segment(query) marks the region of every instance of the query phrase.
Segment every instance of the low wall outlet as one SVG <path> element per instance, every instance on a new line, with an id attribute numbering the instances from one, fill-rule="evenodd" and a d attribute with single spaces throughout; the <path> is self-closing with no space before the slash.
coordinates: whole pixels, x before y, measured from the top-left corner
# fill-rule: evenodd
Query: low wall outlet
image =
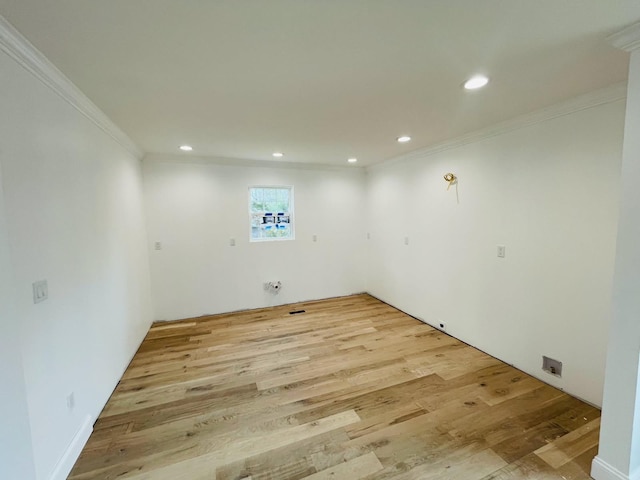
<path id="1" fill-rule="evenodd" d="M 268 283 L 270 293 L 274 294 L 278 294 L 282 287 L 282 283 L 279 281 L 272 281 Z"/>
<path id="2" fill-rule="evenodd" d="M 34 304 L 36 304 L 45 301 L 48 297 L 48 287 L 47 280 L 43 280 L 32 283 L 33 293 L 33 300 Z"/>

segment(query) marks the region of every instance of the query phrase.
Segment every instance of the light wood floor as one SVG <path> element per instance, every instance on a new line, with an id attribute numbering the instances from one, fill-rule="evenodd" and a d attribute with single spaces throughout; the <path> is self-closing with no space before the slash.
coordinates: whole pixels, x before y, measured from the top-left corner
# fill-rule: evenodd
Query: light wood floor
<path id="1" fill-rule="evenodd" d="M 69 477 L 73 480 L 96 479 L 166 480 L 367 479 L 427 480 L 588 479 L 589 464 L 597 452 L 600 411 L 573 398 L 364 294 L 350 297 L 153 325 L 147 336 L 97 422 L 95 430 Z M 291 316 L 288 311 L 300 309 L 307 312 Z"/>

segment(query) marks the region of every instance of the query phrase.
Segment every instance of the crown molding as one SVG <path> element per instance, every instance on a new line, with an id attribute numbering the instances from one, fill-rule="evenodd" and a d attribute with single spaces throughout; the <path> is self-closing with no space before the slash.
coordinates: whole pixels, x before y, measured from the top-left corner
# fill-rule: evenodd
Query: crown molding
<path id="1" fill-rule="evenodd" d="M 0 50 L 4 52 L 43 83 L 112 138 L 120 145 L 137 158 L 142 158 L 144 152 L 74 84 L 33 45 L 8 22 L 5 18 L 0 15 Z"/>
<path id="2" fill-rule="evenodd" d="M 630 52 L 640 48 L 640 22 L 637 22 L 607 37 L 607 41 L 616 48 Z"/>
<path id="3" fill-rule="evenodd" d="M 439 153 L 524 128 L 548 121 L 552 119 L 568 115 L 601 105 L 625 99 L 627 87 L 625 82 L 623 82 L 579 96 L 563 102 L 485 128 L 396 157 L 365 168 L 370 169 L 383 168 L 401 162 L 419 159 L 435 155 Z"/>
<path id="4" fill-rule="evenodd" d="M 336 165 L 312 163 L 306 163 L 285 161 L 259 160 L 240 158 L 205 156 L 186 154 L 184 155 L 176 154 L 150 153 L 145 155 L 143 161 L 153 163 L 175 163 L 213 165 L 233 167 L 240 167 L 301 170 L 325 171 L 358 172 L 361 174 L 365 172 L 366 167 L 362 166 L 348 165 Z"/>

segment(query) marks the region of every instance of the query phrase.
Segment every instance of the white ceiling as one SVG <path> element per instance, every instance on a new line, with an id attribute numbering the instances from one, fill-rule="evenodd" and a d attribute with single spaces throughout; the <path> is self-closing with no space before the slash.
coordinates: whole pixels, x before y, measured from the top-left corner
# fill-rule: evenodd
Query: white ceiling
<path id="1" fill-rule="evenodd" d="M 271 152 L 284 151 L 286 161 L 343 165 L 349 156 L 359 157 L 358 165 L 370 165 L 627 79 L 628 55 L 607 44 L 606 36 L 640 19 L 640 0 L 115 0 L 0 0 L 0 13 L 59 68 L 147 153 L 178 153 L 179 144 L 193 144 L 193 154 L 272 161 Z M 484 90 L 465 92 L 460 83 L 478 71 L 493 79 Z M 413 141 L 401 146 L 394 139 L 401 134 L 411 134 Z"/>

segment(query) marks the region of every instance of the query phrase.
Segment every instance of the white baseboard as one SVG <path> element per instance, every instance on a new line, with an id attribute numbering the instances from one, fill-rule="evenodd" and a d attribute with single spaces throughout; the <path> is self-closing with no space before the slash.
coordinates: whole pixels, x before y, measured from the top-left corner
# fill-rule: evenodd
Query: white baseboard
<path id="1" fill-rule="evenodd" d="M 623 473 L 600 458 L 601 457 L 596 456 L 592 462 L 591 477 L 596 480 L 638 480 L 636 475 L 636 478 L 632 478 Z"/>
<path id="2" fill-rule="evenodd" d="M 93 422 L 91 416 L 87 415 L 83 423 L 77 432 L 61 458 L 56 465 L 51 475 L 49 480 L 66 480 L 81 452 L 89 438 L 93 430 Z"/>

